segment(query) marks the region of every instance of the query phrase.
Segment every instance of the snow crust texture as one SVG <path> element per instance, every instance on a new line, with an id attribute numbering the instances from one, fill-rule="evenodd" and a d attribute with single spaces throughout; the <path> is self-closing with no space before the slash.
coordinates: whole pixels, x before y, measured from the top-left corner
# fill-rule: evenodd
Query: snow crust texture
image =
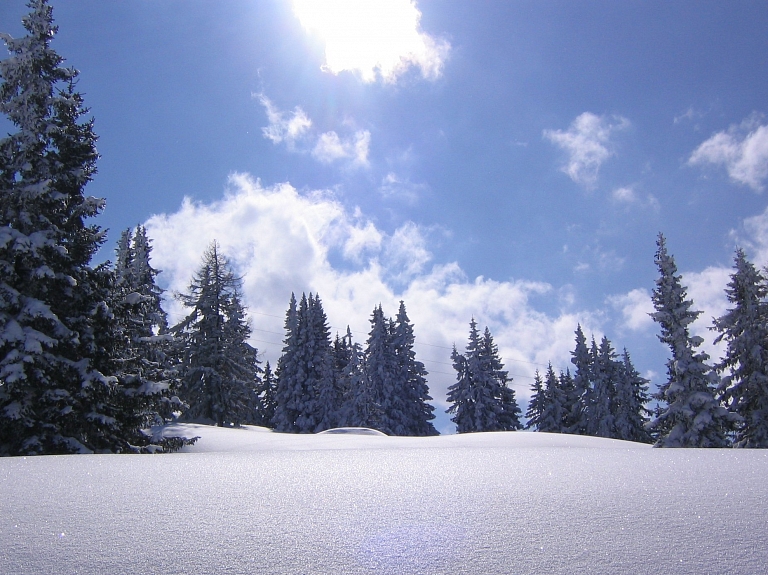
<path id="1" fill-rule="evenodd" d="M 420 438 L 357 436 L 291 436 L 256 430 L 217 430 L 211 435 L 198 426 L 202 439 L 182 453 L 161 456 L 105 455 L 2 458 L 0 464 L 0 570 L 5 574 L 244 574 L 494 574 L 505 573 L 528 574 L 750 574 L 764 573 L 768 560 L 768 483 L 768 453 L 761 450 L 660 450 L 613 440 L 516 432 Z"/>

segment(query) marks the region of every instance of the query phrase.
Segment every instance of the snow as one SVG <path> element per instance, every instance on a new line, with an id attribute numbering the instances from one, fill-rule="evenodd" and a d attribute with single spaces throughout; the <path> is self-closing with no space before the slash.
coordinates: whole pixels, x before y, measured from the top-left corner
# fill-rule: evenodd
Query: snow
<path id="1" fill-rule="evenodd" d="M 644 445 L 607 439 L 539 433 L 505 432 L 429 437 L 387 437 L 349 434 L 289 435 L 258 428 L 228 429 L 184 424 L 182 431 L 201 437 L 195 445 L 171 455 L 81 455 L 0 459 L 0 572 L 9 574 L 232 573 L 286 574 L 545 573 L 762 574 L 768 561 L 768 484 L 768 450 L 653 449 Z"/>

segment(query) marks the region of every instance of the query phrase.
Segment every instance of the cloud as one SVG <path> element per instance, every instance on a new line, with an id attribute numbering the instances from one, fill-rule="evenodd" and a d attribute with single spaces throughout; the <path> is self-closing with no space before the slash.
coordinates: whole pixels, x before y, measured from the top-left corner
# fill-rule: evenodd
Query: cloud
<path id="1" fill-rule="evenodd" d="M 258 94 L 259 101 L 265 109 L 269 125 L 261 129 L 265 138 L 270 140 L 276 145 L 284 142 L 288 150 L 292 151 L 307 152 L 306 143 L 315 139 L 311 129 L 313 124 L 311 120 L 300 106 L 296 106 L 293 112 L 287 112 L 279 110 L 270 99 L 263 94 Z M 366 167 L 370 166 L 368 158 L 371 138 L 369 130 L 357 130 L 351 137 L 345 138 L 340 137 L 336 131 L 328 131 L 318 136 L 316 142 L 311 150 L 311 155 L 321 163 L 330 164 L 340 160 L 348 160 L 351 167 Z M 305 147 L 296 147 L 301 142 Z"/>
<path id="2" fill-rule="evenodd" d="M 400 177 L 393 172 L 389 172 L 382 180 L 379 190 L 380 195 L 387 199 L 398 199 L 412 205 L 416 203 L 421 195 L 428 187 L 424 184 L 415 184 L 406 179 Z"/>
<path id="3" fill-rule="evenodd" d="M 568 160 L 560 169 L 565 173 L 576 183 L 588 189 L 594 189 L 597 184 L 599 170 L 602 164 L 614 154 L 611 137 L 614 132 L 625 129 L 630 125 L 629 120 L 620 116 L 598 116 L 589 112 L 584 112 L 575 119 L 567 131 L 546 129 L 543 133 L 544 137 L 565 151 L 568 155 Z"/>
<path id="4" fill-rule="evenodd" d="M 623 327 L 632 331 L 642 331 L 653 325 L 653 320 L 648 314 L 654 311 L 651 296 L 647 289 L 634 289 L 625 294 L 614 296 L 610 296 L 607 300 L 610 305 L 621 313 L 623 319 L 622 326 Z"/>
<path id="5" fill-rule="evenodd" d="M 367 130 L 358 130 L 351 138 L 341 139 L 335 131 L 330 131 L 322 134 L 319 138 L 312 152 L 312 156 L 322 163 L 330 164 L 338 160 L 350 160 L 353 166 L 364 167 L 369 166 L 368 158 L 370 143 L 370 132 Z"/>
<path id="6" fill-rule="evenodd" d="M 296 141 L 304 138 L 312 125 L 312 121 L 307 116 L 300 106 L 296 106 L 293 112 L 289 114 L 281 111 L 263 94 L 258 94 L 259 101 L 265 108 L 269 124 L 267 127 L 263 127 L 262 130 L 264 137 L 270 140 L 275 144 L 285 142 L 289 149 L 293 149 Z"/>
<path id="7" fill-rule="evenodd" d="M 430 372 L 430 390 L 438 409 L 445 409 L 446 388 L 456 380 L 449 359 L 451 346 L 465 347 L 470 318 L 475 317 L 481 327 L 489 326 L 514 381 L 513 386 L 522 402 L 527 401 L 533 371 L 546 368 L 548 360 L 557 366 L 568 366 L 576 324 L 580 322 L 588 332 L 600 333 L 600 313 L 573 310 L 551 315 L 536 310 L 529 299 L 546 295 L 559 300 L 561 294 L 546 283 L 519 280 L 497 281 L 481 277 L 470 279 L 456 263 L 434 264 L 427 231 L 410 221 L 390 232 L 381 229 L 357 209 L 349 211 L 328 192 L 300 193 L 287 183 L 266 188 L 245 173 L 231 176 L 228 193 L 219 201 L 199 204 L 186 198 L 176 212 L 152 216 L 145 224 L 154 244 L 153 265 L 160 270 L 159 283 L 170 292 L 185 292 L 207 246 L 215 238 L 244 280 L 244 295 L 253 328 L 253 342 L 273 365 L 282 350 L 284 312 L 291 292 L 319 292 L 333 330 L 343 332 L 349 324 L 357 341 L 364 344 L 370 327 L 368 321 L 374 306 L 381 303 L 387 315 L 394 316 L 402 298 L 415 325 L 417 354 Z M 171 298 L 165 304 L 173 323 L 185 314 L 179 302 Z"/>
<path id="8" fill-rule="evenodd" d="M 731 125 L 727 131 L 722 131 L 714 134 L 693 151 L 688 161 L 688 165 L 693 166 L 712 165 L 725 167 L 730 178 L 735 182 L 746 185 L 759 192 L 763 190 L 763 183 L 768 177 L 768 125 L 760 125 L 761 116 L 755 114 L 738 125 Z"/>
<path id="9" fill-rule="evenodd" d="M 451 46 L 447 41 L 434 38 L 421 30 L 420 24 L 421 14 L 413 0 L 297 0 L 293 0 L 294 13 L 305 29 L 320 35 L 325 42 L 325 70 L 336 75 L 345 70 L 359 73 L 362 80 L 367 83 L 374 82 L 379 78 L 386 83 L 393 83 L 412 66 L 419 68 L 423 77 L 427 79 L 434 79 L 440 76 Z"/>
<path id="10" fill-rule="evenodd" d="M 763 266 L 768 265 L 768 208 L 763 212 L 755 216 L 745 219 L 743 223 L 743 234 L 740 234 L 735 231 L 731 233 L 737 243 L 751 250 L 754 261 L 758 266 Z"/>
<path id="11" fill-rule="evenodd" d="M 624 186 L 614 190 L 611 195 L 612 200 L 617 204 L 622 204 L 628 206 L 637 207 L 637 206 L 650 208 L 657 213 L 660 209 L 660 205 L 658 200 L 653 194 L 647 194 L 644 198 L 640 197 L 636 191 L 631 186 Z"/>

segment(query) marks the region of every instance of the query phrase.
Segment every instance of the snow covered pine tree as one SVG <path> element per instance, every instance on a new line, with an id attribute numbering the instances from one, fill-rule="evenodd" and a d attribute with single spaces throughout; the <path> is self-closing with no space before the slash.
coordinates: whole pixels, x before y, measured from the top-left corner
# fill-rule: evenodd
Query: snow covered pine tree
<path id="1" fill-rule="evenodd" d="M 660 273 L 652 296 L 655 312 L 650 315 L 661 327 L 660 341 L 670 347 L 672 356 L 667 363 L 668 381 L 660 387 L 655 397 L 660 403 L 656 416 L 649 424 L 649 430 L 658 435 L 655 447 L 724 447 L 728 445 L 727 433 L 733 426 L 738 416 L 730 413 L 716 401 L 714 394 L 718 384 L 718 377 L 707 363 L 709 357 L 705 352 L 695 353 L 695 349 L 703 343 L 702 337 L 689 335 L 688 327 L 701 313 L 690 309 L 694 302 L 687 299 L 686 289 L 681 282 L 674 259 L 667 251 L 665 237 L 659 233 L 655 261 Z"/>
<path id="2" fill-rule="evenodd" d="M 171 330 L 179 340 L 183 373 L 182 398 L 189 406 L 183 417 L 188 420 L 210 423 L 220 426 L 235 426 L 252 421 L 256 390 L 260 383 L 257 350 L 247 343 L 250 332 L 241 298 L 240 287 L 241 281 L 233 272 L 227 260 L 220 252 L 219 245 L 214 241 L 204 255 L 202 265 L 190 283 L 189 293 L 177 295 L 185 306 L 192 309 L 191 313 Z"/>
<path id="3" fill-rule="evenodd" d="M 446 412 L 454 415 L 452 419 L 457 425 L 458 433 L 490 431 L 509 431 L 521 429 L 519 418 L 520 410 L 515 399 L 513 390 L 506 385 L 510 380 L 498 354 L 498 350 L 487 327 L 481 339 L 475 320 L 471 318 L 469 338 L 465 354 L 459 354 L 455 348 L 451 355 L 457 374 L 457 382 L 448 388 L 448 402 L 452 404 Z"/>
<path id="4" fill-rule="evenodd" d="M 0 63 L 0 109 L 19 130 L 0 141 L 0 455 L 141 451 L 148 441 L 139 428 L 143 418 L 127 410 L 117 379 L 113 376 L 116 360 L 115 318 L 109 303 L 113 275 L 106 265 L 92 268 L 89 262 L 105 238 L 99 226 L 87 224 L 87 219 L 96 216 L 104 206 L 103 200 L 85 196 L 84 189 L 95 173 L 97 156 L 92 120 L 81 119 L 87 112 L 80 94 L 75 91 L 78 71 L 60 66 L 63 60 L 49 45 L 57 30 L 47 0 L 31 0 L 31 13 L 22 20 L 28 35 L 16 40 L 5 34 L 1 35 L 12 56 Z"/>
<path id="5" fill-rule="evenodd" d="M 747 259 L 743 249 L 736 252 L 733 274 L 726 290 L 727 299 L 733 306 L 727 313 L 714 321 L 714 328 L 721 333 L 715 341 L 725 341 L 727 345 L 726 355 L 716 367 L 721 372 L 728 372 L 723 378 L 719 391 L 728 408 L 742 418 L 737 427 L 735 447 L 768 447 L 768 305 L 766 301 L 768 290 L 765 277 Z"/>

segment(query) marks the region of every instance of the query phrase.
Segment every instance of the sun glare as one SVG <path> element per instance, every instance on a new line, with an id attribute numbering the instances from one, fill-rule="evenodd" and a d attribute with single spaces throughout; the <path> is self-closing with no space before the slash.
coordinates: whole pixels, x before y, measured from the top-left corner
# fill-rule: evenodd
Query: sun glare
<path id="1" fill-rule="evenodd" d="M 411 65 L 419 66 L 425 78 L 434 78 L 439 76 L 449 45 L 443 41 L 438 42 L 420 30 L 419 23 L 422 15 L 411 0 L 293 0 L 294 13 L 307 30 L 317 33 L 325 42 L 325 61 L 324 70 L 336 74 L 342 71 L 357 71 L 365 82 L 374 82 L 379 75 L 385 82 L 392 82 Z"/>

